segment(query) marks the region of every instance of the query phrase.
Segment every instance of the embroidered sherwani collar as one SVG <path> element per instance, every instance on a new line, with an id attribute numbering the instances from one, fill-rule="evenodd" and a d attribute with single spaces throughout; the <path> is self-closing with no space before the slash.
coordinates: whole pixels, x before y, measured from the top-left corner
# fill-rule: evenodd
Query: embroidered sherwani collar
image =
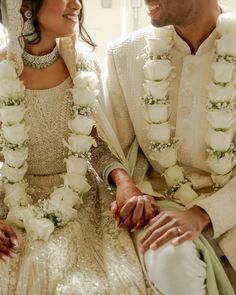
<path id="1" fill-rule="evenodd" d="M 199 47 L 196 53 L 195 54 L 197 55 L 201 55 L 206 53 L 213 48 L 214 48 L 215 44 L 215 42 L 219 37 L 219 35 L 216 29 L 214 29 L 211 33 L 203 42 Z M 176 49 L 185 55 L 191 55 L 191 50 L 189 46 L 186 41 L 185 41 L 179 36 L 175 30 L 174 31 L 173 37 L 174 39 L 174 45 Z"/>

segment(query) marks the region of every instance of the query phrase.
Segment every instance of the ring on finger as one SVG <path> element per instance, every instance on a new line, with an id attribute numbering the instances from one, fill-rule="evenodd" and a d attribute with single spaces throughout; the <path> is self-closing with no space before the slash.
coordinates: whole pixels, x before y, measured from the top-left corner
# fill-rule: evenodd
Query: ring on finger
<path id="1" fill-rule="evenodd" d="M 1 239 L 5 239 L 6 237 L 4 233 L 0 230 L 0 237 Z"/>
<path id="2" fill-rule="evenodd" d="M 182 230 L 181 227 L 177 226 L 176 225 L 177 236 L 180 236 L 182 234 Z"/>

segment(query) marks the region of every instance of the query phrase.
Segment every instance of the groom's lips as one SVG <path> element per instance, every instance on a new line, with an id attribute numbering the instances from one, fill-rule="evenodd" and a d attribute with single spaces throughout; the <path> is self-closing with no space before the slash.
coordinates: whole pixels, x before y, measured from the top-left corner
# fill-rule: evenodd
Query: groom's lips
<path id="1" fill-rule="evenodd" d="M 159 13 L 160 7 L 160 5 L 159 4 L 155 2 L 150 2 L 149 4 L 146 0 L 146 4 L 148 9 L 147 13 L 151 18 L 155 16 L 155 15 Z"/>

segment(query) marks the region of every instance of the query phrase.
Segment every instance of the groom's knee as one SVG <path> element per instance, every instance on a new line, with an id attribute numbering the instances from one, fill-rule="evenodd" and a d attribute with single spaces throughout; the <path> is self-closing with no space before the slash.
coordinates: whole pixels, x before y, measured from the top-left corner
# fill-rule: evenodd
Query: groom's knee
<path id="1" fill-rule="evenodd" d="M 159 249 L 155 251 L 149 250 L 146 253 L 144 257 L 146 271 L 151 282 L 164 294 L 190 294 L 186 287 L 186 280 L 190 279 L 192 283 L 193 289 L 200 290 L 199 294 L 204 294 L 204 285 L 206 276 L 205 263 L 199 259 L 195 246 L 193 242 L 188 241 L 179 246 L 174 246 L 173 244 L 169 243 L 163 246 Z"/>

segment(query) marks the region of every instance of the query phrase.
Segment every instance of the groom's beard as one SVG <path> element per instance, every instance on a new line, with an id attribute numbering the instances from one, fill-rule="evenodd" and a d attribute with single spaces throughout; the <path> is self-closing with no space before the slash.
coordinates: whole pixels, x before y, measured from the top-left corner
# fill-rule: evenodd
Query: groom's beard
<path id="1" fill-rule="evenodd" d="M 183 25 L 186 19 L 191 13 L 193 7 L 193 3 L 197 0 L 145 0 L 145 4 L 147 5 L 148 10 L 148 14 L 151 18 L 151 22 L 154 26 L 159 27 L 170 25 L 179 26 Z"/>

